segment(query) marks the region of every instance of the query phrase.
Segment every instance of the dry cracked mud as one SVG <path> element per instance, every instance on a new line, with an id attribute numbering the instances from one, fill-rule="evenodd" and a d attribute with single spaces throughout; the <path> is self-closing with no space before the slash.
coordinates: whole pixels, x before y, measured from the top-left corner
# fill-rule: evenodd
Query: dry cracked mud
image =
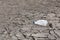
<path id="1" fill-rule="evenodd" d="M 60 0 L 0 0 L 0 40 L 60 40 Z M 41 26 L 33 24 L 33 21 L 38 20 L 40 19 L 43 19 L 48 20 L 49 24 L 46 26 Z"/>

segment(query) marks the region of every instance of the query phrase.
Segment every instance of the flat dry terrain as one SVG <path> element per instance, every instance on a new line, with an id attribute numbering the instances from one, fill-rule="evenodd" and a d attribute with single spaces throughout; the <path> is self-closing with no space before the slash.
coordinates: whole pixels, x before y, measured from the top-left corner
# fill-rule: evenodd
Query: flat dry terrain
<path id="1" fill-rule="evenodd" d="M 0 40 L 60 40 L 60 0 L 0 0 Z M 46 26 L 41 26 L 33 24 L 33 21 L 38 20 L 40 19 L 43 19 L 48 20 L 49 23 L 52 23 L 50 24 L 49 24 Z"/>

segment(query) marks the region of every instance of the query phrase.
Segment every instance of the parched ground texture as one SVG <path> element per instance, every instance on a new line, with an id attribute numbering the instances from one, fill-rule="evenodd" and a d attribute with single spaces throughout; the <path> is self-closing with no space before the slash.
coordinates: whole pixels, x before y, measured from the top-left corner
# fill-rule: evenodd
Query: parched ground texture
<path id="1" fill-rule="evenodd" d="M 0 0 L 0 40 L 60 40 L 60 0 Z M 33 24 L 33 21 L 41 19 L 48 20 L 49 24 L 46 26 L 41 26 Z"/>

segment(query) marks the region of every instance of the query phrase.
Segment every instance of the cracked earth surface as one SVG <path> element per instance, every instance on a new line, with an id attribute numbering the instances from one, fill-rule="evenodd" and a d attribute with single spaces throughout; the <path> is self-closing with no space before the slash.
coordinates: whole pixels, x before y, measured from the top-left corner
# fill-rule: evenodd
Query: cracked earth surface
<path id="1" fill-rule="evenodd" d="M 0 0 L 0 40 L 60 40 L 60 0 Z M 38 20 L 40 19 L 43 19 L 48 20 L 49 24 L 46 26 L 41 26 L 33 24 L 33 21 Z"/>

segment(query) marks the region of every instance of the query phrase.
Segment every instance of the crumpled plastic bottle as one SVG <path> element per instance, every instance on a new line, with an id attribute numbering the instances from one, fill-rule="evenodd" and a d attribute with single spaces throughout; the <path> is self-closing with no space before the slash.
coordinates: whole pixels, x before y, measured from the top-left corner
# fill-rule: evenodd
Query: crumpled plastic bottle
<path id="1" fill-rule="evenodd" d="M 47 26 L 48 22 L 47 20 L 36 20 L 38 21 L 33 21 L 33 24 L 42 25 L 43 26 Z"/>

